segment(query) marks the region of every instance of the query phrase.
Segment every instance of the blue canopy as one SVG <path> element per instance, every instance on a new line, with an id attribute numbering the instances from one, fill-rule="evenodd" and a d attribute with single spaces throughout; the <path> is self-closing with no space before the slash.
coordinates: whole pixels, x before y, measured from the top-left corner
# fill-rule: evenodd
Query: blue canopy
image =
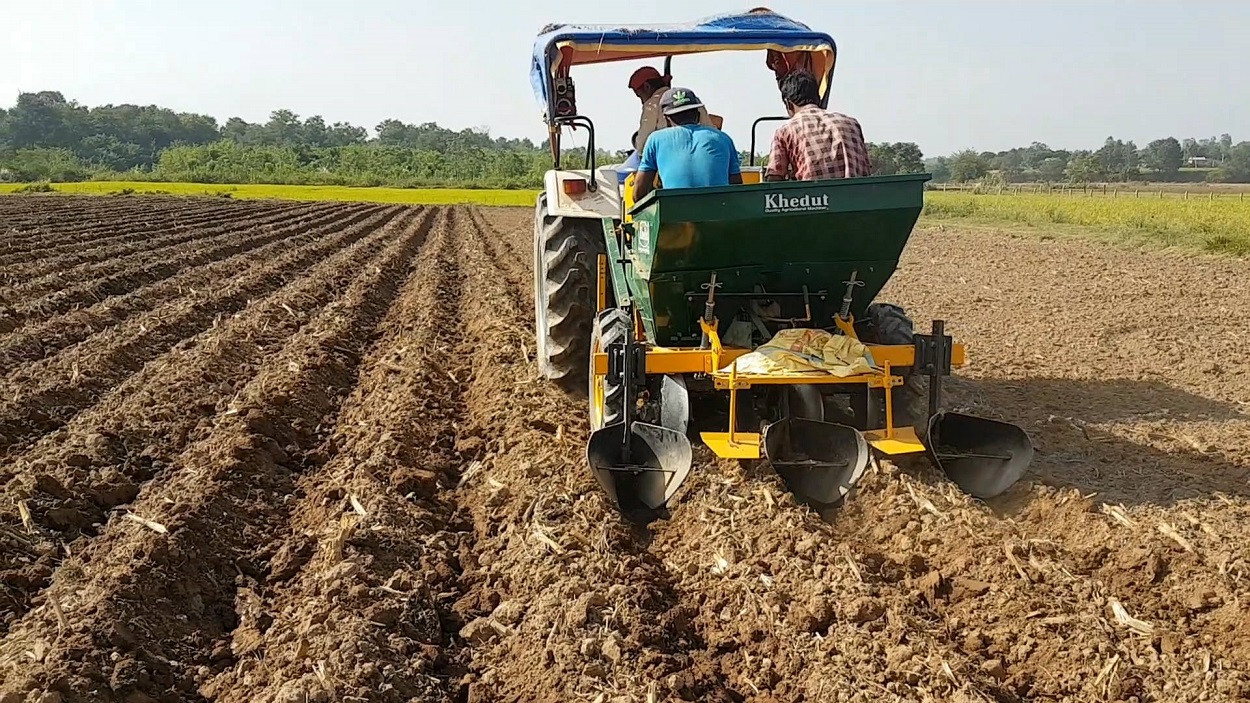
<path id="1" fill-rule="evenodd" d="M 826 93 L 836 57 L 836 46 L 830 35 L 812 30 L 807 26 L 761 7 L 747 12 L 718 15 L 691 23 L 641 26 L 587 25 L 549 25 L 539 34 L 534 45 L 531 79 L 536 98 L 546 114 L 550 110 L 553 80 L 557 76 L 566 74 L 572 65 L 643 59 L 701 52 L 759 50 L 771 50 L 785 54 L 801 52 L 811 57 L 813 72 L 822 78 L 821 93 Z"/>

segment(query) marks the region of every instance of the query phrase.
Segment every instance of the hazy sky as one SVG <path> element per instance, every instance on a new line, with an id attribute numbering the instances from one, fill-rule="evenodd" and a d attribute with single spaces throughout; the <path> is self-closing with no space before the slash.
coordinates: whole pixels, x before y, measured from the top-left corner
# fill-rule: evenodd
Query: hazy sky
<path id="1" fill-rule="evenodd" d="M 1250 2 L 1139 2 L 1085 0 L 1081 2 L 836 2 L 825 0 L 747 0 L 737 5 L 711 0 L 595 2 L 540 0 L 478 0 L 470 2 L 415 0 L 215 0 L 211 2 L 118 0 L 0 0 L 0 104 L 11 105 L 18 91 L 58 90 L 83 104 L 140 103 L 262 122 L 276 107 L 372 127 L 385 118 L 489 128 L 493 135 L 545 137 L 528 76 L 533 37 L 547 22 L 626 23 L 683 21 L 761 4 L 833 35 L 840 51 L 831 106 L 859 118 L 870 141 L 916 141 L 928 156 L 968 147 L 993 151 L 1042 140 L 1055 147 L 1096 148 L 1108 134 L 1143 143 L 1165 135 L 1206 137 L 1229 131 L 1237 141 L 1250 139 Z M 760 53 L 674 58 L 675 82 L 695 89 L 714 112 L 726 116 L 726 129 L 745 150 L 753 117 L 778 113 L 780 100 Z M 575 69 L 581 111 L 595 118 L 601 147 L 622 148 L 636 125 L 639 105 L 624 83 L 636 64 L 608 64 Z"/>

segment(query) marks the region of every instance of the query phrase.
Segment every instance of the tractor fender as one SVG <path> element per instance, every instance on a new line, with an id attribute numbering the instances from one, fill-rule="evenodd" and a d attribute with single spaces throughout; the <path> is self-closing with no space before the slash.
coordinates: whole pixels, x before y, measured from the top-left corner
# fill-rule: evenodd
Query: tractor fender
<path id="1" fill-rule="evenodd" d="M 544 192 L 547 197 L 548 213 L 552 216 L 595 219 L 610 218 L 619 218 L 621 213 L 621 189 L 618 183 L 618 175 L 615 167 L 607 166 L 596 169 L 596 190 L 573 194 L 566 193 L 562 182 L 567 179 L 579 179 L 588 182 L 590 171 L 585 169 L 579 170 L 552 170 L 545 173 L 544 180 Z"/>

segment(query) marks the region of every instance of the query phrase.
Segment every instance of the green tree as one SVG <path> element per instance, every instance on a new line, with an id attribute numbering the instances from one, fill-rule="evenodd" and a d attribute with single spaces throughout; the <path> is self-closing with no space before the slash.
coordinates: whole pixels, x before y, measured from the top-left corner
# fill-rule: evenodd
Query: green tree
<path id="1" fill-rule="evenodd" d="M 1136 174 L 1138 166 L 1138 158 L 1136 145 L 1132 141 L 1126 142 L 1108 136 L 1102 148 L 1093 154 L 1099 163 L 1101 173 L 1100 178 L 1111 178 L 1122 181 L 1127 181 Z"/>
<path id="2" fill-rule="evenodd" d="M 1172 137 L 1151 141 L 1144 151 L 1144 159 L 1146 164 L 1166 178 L 1174 179 L 1183 163 L 1183 150 L 1179 141 Z"/>
<path id="3" fill-rule="evenodd" d="M 996 154 L 990 163 L 991 167 L 999 172 L 1004 182 L 1015 182 L 1021 180 L 1023 173 L 1023 154 L 1021 149 L 1013 149 Z"/>
<path id="4" fill-rule="evenodd" d="M 224 138 L 239 144 L 255 144 L 261 141 L 259 132 L 260 126 L 247 122 L 239 117 L 232 117 L 227 120 L 226 124 L 222 127 L 221 136 Z"/>
<path id="5" fill-rule="evenodd" d="M 340 147 L 351 145 L 362 144 L 366 142 L 368 138 L 368 132 L 362 127 L 357 126 L 342 122 L 336 122 L 327 131 L 328 146 Z"/>
<path id="6" fill-rule="evenodd" d="M 868 144 L 873 175 L 887 175 L 924 172 L 924 160 L 923 155 L 917 144 L 907 142 L 897 143 L 872 143 Z"/>
<path id="7" fill-rule="evenodd" d="M 1033 142 L 1030 146 L 1023 149 L 1021 156 L 1021 165 L 1024 170 L 1040 170 L 1044 161 L 1051 158 L 1062 157 L 1066 163 L 1068 157 L 1067 153 L 1051 149 L 1048 145 L 1038 142 Z"/>
<path id="8" fill-rule="evenodd" d="M 989 163 L 982 155 L 971 149 L 967 149 L 951 155 L 949 164 L 951 180 L 958 183 L 973 181 L 981 178 L 989 172 Z"/>
<path id="9" fill-rule="evenodd" d="M 1046 182 L 1056 182 L 1061 181 L 1064 177 L 1069 157 L 1065 156 L 1051 156 L 1041 161 L 1038 165 L 1036 171 L 1040 179 Z"/>
<path id="10" fill-rule="evenodd" d="M 70 147 L 84 135 L 88 115 L 87 110 L 76 103 L 67 101 L 61 93 L 53 91 L 45 91 L 37 93 L 23 93 L 18 96 L 17 103 L 9 112 L 10 145 L 17 149 L 35 147 Z"/>
<path id="11" fill-rule="evenodd" d="M 90 169 L 80 162 L 73 152 L 67 149 L 32 148 L 17 150 L 11 158 L 5 160 L 3 168 L 11 172 L 13 181 L 50 181 L 69 182 L 86 180 L 90 175 Z"/>
<path id="12" fill-rule="evenodd" d="M 298 115 L 288 109 L 281 109 L 271 112 L 270 118 L 261 131 L 261 143 L 268 145 L 293 146 L 303 144 L 304 129 Z"/>
<path id="13" fill-rule="evenodd" d="M 1086 184 L 1104 179 L 1105 175 L 1102 164 L 1097 156 L 1089 153 L 1074 154 L 1068 163 L 1066 171 L 1069 182 L 1080 184 Z"/>
<path id="14" fill-rule="evenodd" d="M 1229 146 L 1228 155 L 1219 169 L 1215 171 L 1213 175 L 1215 180 L 1234 183 L 1250 183 L 1250 142 L 1241 142 L 1233 146 Z"/>
<path id="15" fill-rule="evenodd" d="M 933 176 L 933 181 L 941 183 L 949 182 L 951 180 L 950 159 L 944 156 L 941 156 L 925 160 L 925 170 Z"/>

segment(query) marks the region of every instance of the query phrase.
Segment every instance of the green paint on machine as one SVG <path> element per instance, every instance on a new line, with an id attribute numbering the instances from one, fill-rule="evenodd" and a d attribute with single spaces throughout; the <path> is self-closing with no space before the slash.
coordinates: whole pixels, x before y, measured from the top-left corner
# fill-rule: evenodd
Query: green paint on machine
<path id="1" fill-rule="evenodd" d="M 626 254 L 631 265 L 622 267 L 612 219 L 604 222 L 615 294 L 619 304 L 631 297 L 643 319 L 648 342 L 664 346 L 690 346 L 700 341 L 699 325 L 712 272 L 717 273 L 717 317 L 722 323 L 752 312 L 748 301 L 769 295 L 755 306 L 755 315 L 763 308 L 769 317 L 802 320 L 810 307 L 812 326 L 830 326 L 853 273 L 856 283 L 851 313 L 860 316 L 891 277 L 921 211 L 928 173 L 808 182 L 777 182 L 709 188 L 657 190 L 635 206 Z"/>

